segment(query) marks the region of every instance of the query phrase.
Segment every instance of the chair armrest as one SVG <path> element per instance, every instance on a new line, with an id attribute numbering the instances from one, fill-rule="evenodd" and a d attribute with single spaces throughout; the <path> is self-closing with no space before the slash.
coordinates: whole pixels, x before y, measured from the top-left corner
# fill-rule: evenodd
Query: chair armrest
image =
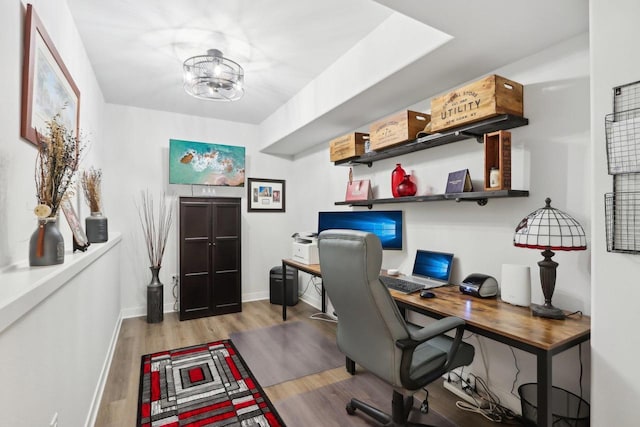
<path id="1" fill-rule="evenodd" d="M 402 350 L 400 373 L 401 381 L 403 387 L 413 390 L 419 388 L 451 369 L 457 352 L 460 345 L 465 328 L 465 320 L 452 316 L 441 319 L 436 322 L 416 331 L 409 332 L 410 336 L 406 339 L 396 341 L 395 345 Z M 455 335 L 447 353 L 446 360 L 441 368 L 425 374 L 418 378 L 411 378 L 410 373 L 412 362 L 413 354 L 417 346 L 431 339 L 453 330 L 455 330 Z"/>
<path id="2" fill-rule="evenodd" d="M 464 329 L 465 321 L 460 318 L 451 316 L 443 318 L 416 331 L 410 332 L 410 336 L 409 339 L 400 340 L 396 341 L 396 346 L 404 350 L 405 349 L 414 348 L 426 341 L 451 330 L 458 328 Z"/>

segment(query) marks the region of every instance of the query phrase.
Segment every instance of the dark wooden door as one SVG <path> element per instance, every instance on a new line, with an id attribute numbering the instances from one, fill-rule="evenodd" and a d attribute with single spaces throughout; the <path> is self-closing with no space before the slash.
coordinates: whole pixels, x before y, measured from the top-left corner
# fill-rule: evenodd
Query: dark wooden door
<path id="1" fill-rule="evenodd" d="M 180 319 L 182 320 L 241 311 L 241 265 L 240 200 L 236 198 L 202 198 L 180 197 Z"/>
<path id="2" fill-rule="evenodd" d="M 241 311 L 241 292 L 240 281 L 241 269 L 240 206 L 239 201 L 235 203 L 220 202 L 212 205 L 213 216 L 212 221 L 213 226 L 212 275 L 212 305 L 214 314 L 222 314 Z"/>

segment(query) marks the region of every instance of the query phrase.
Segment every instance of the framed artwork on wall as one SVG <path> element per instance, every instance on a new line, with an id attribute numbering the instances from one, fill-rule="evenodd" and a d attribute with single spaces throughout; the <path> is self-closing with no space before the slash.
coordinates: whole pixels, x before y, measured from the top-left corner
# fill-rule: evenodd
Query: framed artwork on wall
<path id="1" fill-rule="evenodd" d="M 280 180 L 253 178 L 248 178 L 248 202 L 247 204 L 249 212 L 285 212 L 285 180 Z"/>
<path id="2" fill-rule="evenodd" d="M 79 114 L 80 92 L 31 4 L 27 4 L 25 24 L 24 54 L 22 86 L 21 136 L 34 144 L 37 144 L 37 132 L 45 133 L 47 127 L 46 122 L 52 119 L 56 114 L 60 114 L 60 122 L 69 130 L 74 131 L 77 137 L 79 126 Z"/>
<path id="3" fill-rule="evenodd" d="M 245 182 L 245 147 L 171 139 L 169 143 L 169 184 L 201 185 L 222 186 L 243 187 Z"/>

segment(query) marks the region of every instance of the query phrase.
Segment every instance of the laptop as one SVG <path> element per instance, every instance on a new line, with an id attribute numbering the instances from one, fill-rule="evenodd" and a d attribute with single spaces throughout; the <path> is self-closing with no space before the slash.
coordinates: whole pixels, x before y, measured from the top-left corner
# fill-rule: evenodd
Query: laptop
<path id="1" fill-rule="evenodd" d="M 384 276 L 380 278 L 387 286 L 402 292 L 410 293 L 423 289 L 428 289 L 448 285 L 450 280 L 452 269 L 454 254 L 448 253 L 425 250 L 417 250 L 413 267 L 412 274 L 401 278 L 391 278 Z"/>

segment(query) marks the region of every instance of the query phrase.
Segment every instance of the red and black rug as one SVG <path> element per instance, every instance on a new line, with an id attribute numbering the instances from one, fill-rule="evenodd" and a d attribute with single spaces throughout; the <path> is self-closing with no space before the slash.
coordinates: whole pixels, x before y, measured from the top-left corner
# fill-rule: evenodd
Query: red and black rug
<path id="1" fill-rule="evenodd" d="M 234 427 L 239 426 L 273 427 L 285 425 L 244 361 L 230 340 L 222 340 L 206 344 L 161 352 L 142 356 L 139 393 L 137 427 L 161 426 L 165 427 L 187 427 L 216 426 Z"/>

